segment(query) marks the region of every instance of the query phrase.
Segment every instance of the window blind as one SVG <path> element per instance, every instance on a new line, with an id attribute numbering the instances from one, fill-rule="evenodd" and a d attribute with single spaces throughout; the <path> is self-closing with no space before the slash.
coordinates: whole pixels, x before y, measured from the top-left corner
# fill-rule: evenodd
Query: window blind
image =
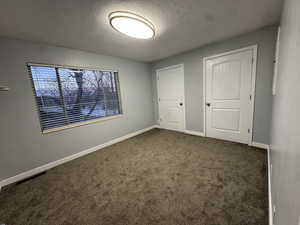
<path id="1" fill-rule="evenodd" d="M 67 125 L 118 115 L 122 113 L 121 109 L 118 76 L 118 72 L 85 69 L 68 67 L 32 64 L 28 64 L 28 68 L 32 81 L 34 93 L 40 118 L 40 122 L 42 131 L 46 131 L 50 129 L 67 126 Z"/>

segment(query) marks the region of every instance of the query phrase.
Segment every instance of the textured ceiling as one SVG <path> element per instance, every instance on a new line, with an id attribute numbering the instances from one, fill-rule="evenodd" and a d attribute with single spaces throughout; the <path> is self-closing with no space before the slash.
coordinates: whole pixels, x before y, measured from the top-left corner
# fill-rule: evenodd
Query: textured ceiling
<path id="1" fill-rule="evenodd" d="M 153 61 L 198 47 L 213 42 L 218 41 L 257 29 L 264 26 L 279 23 L 282 0 L 1 0 L 0 11 L 0 36 L 9 37 L 45 43 L 89 51 L 109 55 L 125 57 L 141 61 Z M 117 32 L 110 27 L 107 17 L 110 12 L 119 10 L 130 11 L 139 14 L 152 21 L 156 28 L 156 37 L 152 40 L 144 40 L 132 39 Z"/>

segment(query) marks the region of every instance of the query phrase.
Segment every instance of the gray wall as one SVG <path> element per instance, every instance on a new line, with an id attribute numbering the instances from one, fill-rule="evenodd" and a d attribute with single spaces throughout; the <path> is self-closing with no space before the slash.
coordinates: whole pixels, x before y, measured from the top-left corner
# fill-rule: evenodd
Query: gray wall
<path id="1" fill-rule="evenodd" d="M 175 56 L 171 57 L 152 63 L 153 89 L 155 106 L 156 120 L 158 119 L 157 92 L 156 88 L 155 71 L 156 69 L 172 65 L 183 63 L 185 72 L 185 90 L 186 112 L 186 124 L 188 130 L 203 132 L 203 106 L 202 108 L 203 92 L 202 86 L 203 78 L 203 57 L 209 56 L 240 48 L 256 44 L 258 45 L 258 62 L 257 69 L 256 92 L 254 122 L 253 141 L 262 143 L 269 144 L 269 138 L 272 102 L 272 90 L 273 68 L 273 63 L 275 52 L 275 47 L 277 32 L 277 26 L 272 26 L 228 40 L 213 44 Z"/>
<path id="2" fill-rule="evenodd" d="M 9 86 L 12 90 L 8 92 L 0 92 L 0 99 L 1 104 L 0 115 L 0 135 L 1 139 L 0 176 L 0 181 L 4 179 L 25 171 L 79 152 L 85 149 L 99 145 L 110 140 L 147 127 L 154 125 L 154 116 L 152 97 L 152 81 L 150 70 L 150 65 L 125 59 L 100 55 L 69 49 L 36 44 L 29 42 L 0 38 L 0 84 Z M 122 118 L 92 124 L 47 134 L 42 135 L 30 80 L 26 67 L 26 62 L 34 62 L 69 65 L 97 67 L 109 69 L 118 69 L 119 73 L 124 115 Z"/>
<path id="3" fill-rule="evenodd" d="M 273 169 L 272 172 L 272 190 L 273 202 L 276 206 L 275 225 L 296 225 L 300 224 L 300 137 L 300 0 L 285 0 L 284 10 L 281 23 L 281 38 L 280 43 L 279 66 L 276 94 L 273 103 L 273 113 L 271 133 L 271 161 Z"/>

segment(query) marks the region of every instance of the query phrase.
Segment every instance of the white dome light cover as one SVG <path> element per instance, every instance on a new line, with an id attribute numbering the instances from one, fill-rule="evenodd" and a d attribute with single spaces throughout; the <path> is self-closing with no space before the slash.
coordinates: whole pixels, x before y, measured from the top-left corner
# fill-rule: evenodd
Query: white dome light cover
<path id="1" fill-rule="evenodd" d="M 151 22 L 144 18 L 135 14 L 128 12 L 117 11 L 109 14 L 109 21 L 112 27 L 119 32 L 120 32 L 128 36 L 140 39 L 149 39 L 154 37 L 155 33 L 154 25 Z"/>

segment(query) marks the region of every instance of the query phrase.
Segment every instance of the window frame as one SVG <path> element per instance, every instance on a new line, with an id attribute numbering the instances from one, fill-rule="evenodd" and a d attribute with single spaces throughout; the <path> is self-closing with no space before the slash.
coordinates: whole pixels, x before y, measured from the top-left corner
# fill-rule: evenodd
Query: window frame
<path id="1" fill-rule="evenodd" d="M 67 65 L 41 63 L 27 62 L 26 65 L 29 76 L 31 83 L 35 100 L 34 99 L 35 102 L 36 110 L 38 114 L 40 127 L 42 134 L 45 134 L 63 130 L 81 126 L 105 121 L 119 118 L 124 116 L 124 114 L 122 104 L 122 96 L 120 87 L 119 70 L 105 69 L 97 67 L 74 66 Z M 117 73 L 116 81 L 116 85 L 119 103 L 119 109 L 120 113 L 116 115 L 109 116 L 96 118 L 94 119 L 84 121 L 71 123 L 67 125 L 47 129 L 43 129 L 41 116 L 40 113 L 39 109 L 39 105 L 37 101 L 36 89 L 34 83 L 32 73 L 30 68 L 31 66 L 50 67 L 52 67 L 56 69 L 61 68 L 67 69 L 88 70 L 95 70 L 104 72 L 108 72 Z"/>

